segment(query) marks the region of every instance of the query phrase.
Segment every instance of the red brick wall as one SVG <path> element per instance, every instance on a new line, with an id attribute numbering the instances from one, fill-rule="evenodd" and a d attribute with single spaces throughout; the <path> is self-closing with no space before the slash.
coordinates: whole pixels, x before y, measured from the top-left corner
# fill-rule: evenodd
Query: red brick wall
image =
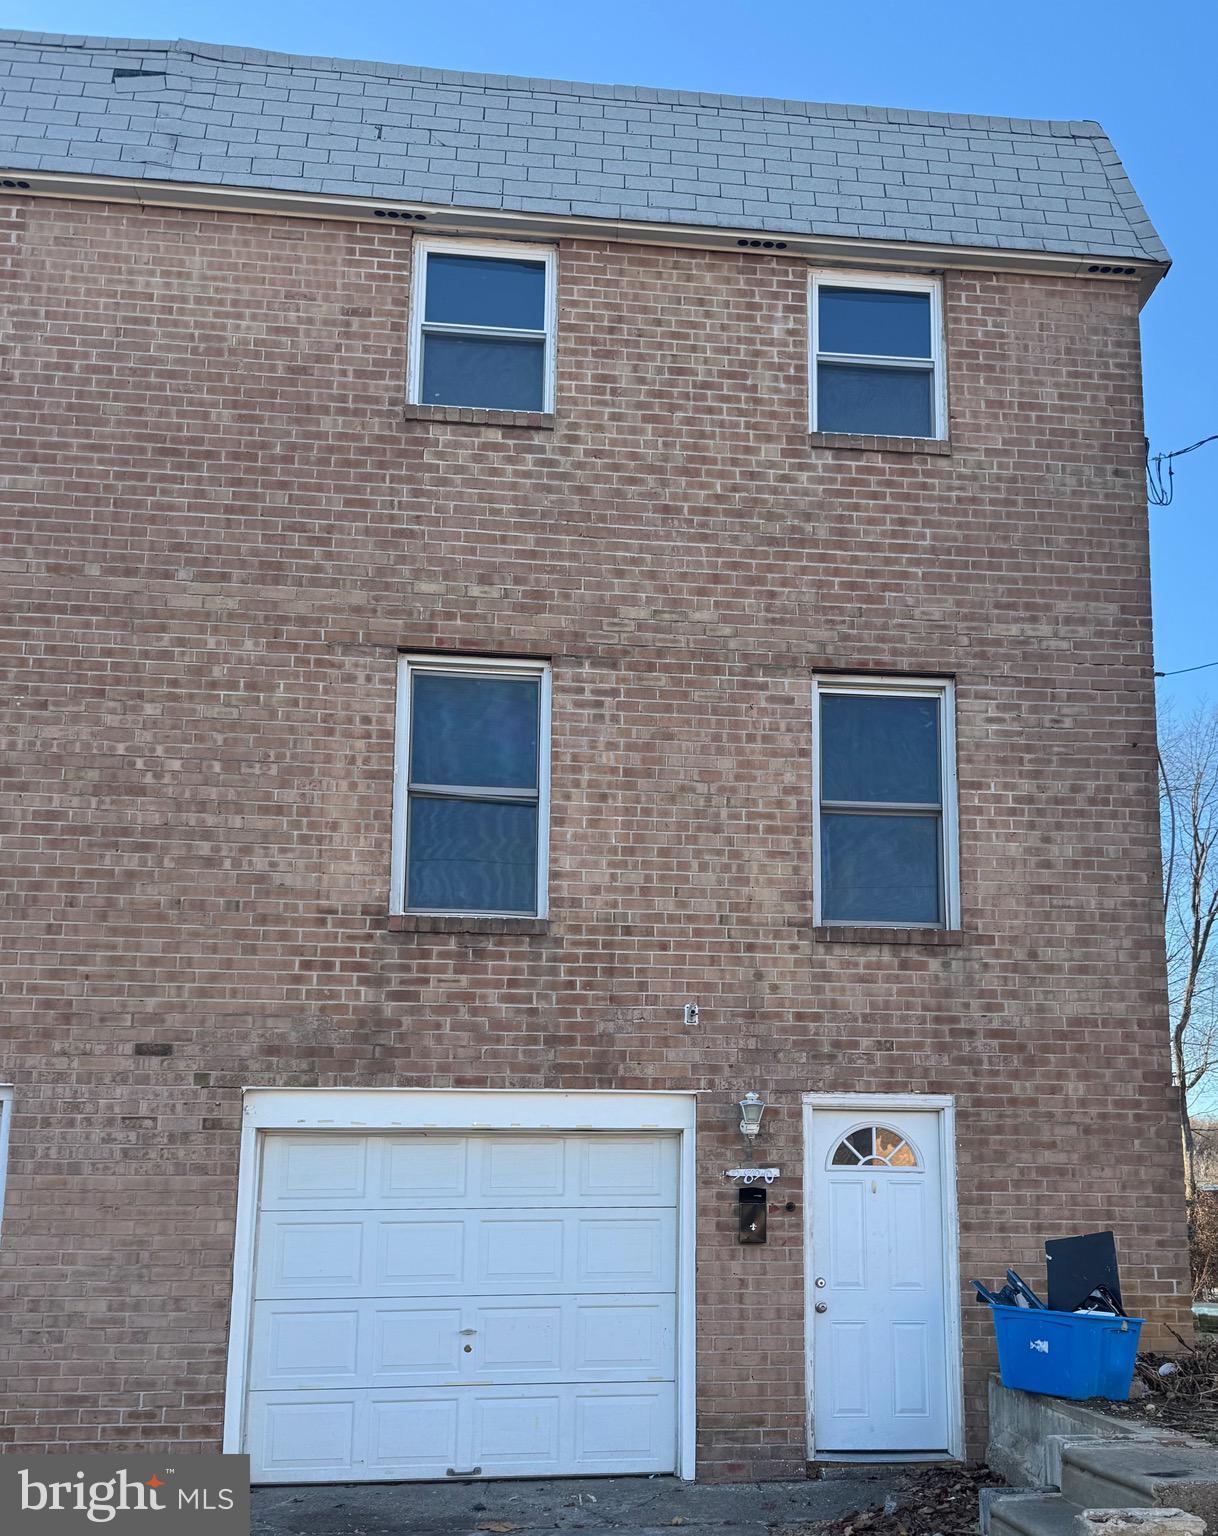
<path id="1" fill-rule="evenodd" d="M 791 1474 L 804 1463 L 800 1093 L 809 1090 L 901 1090 L 957 1094 L 963 1277 L 1041 1272 L 1043 1237 L 1113 1224 L 1130 1299 L 1158 1319 L 1179 1321 L 1185 1277 L 1180 1178 L 1163 1036 L 1148 584 L 1135 287 L 1117 282 L 948 273 L 951 456 L 810 448 L 806 430 L 806 265 L 785 257 L 563 242 L 560 255 L 559 413 L 553 430 L 408 420 L 402 406 L 411 236 L 400 228 L 29 200 L 3 209 L 8 486 L 4 546 L 7 733 L 0 768 L 13 819 L 3 879 L 7 1008 L 0 1076 L 18 1085 L 0 1270 L 10 1388 L 0 1435 L 12 1447 L 214 1446 L 220 1427 L 241 1086 L 390 1084 L 700 1089 L 700 1466 L 707 1476 Z M 395 655 L 403 648 L 520 654 L 554 659 L 552 917 L 541 934 L 392 932 L 386 927 Z M 964 942 L 953 948 L 823 941 L 810 928 L 809 676 L 821 666 L 950 674 L 957 678 Z M 731 1103 L 750 1087 L 773 1103 L 757 1153 L 780 1166 L 766 1248 L 739 1248 L 721 1170 L 740 1158 Z M 990 1350 L 985 1314 L 965 1304 L 972 1448 Z M 703 1006 L 698 1030 L 681 1026 L 689 998 Z"/>

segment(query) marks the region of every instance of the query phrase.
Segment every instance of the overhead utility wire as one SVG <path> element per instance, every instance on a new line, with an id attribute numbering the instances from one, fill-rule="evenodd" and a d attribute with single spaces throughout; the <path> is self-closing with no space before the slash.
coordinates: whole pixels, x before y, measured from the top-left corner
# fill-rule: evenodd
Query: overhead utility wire
<path id="1" fill-rule="evenodd" d="M 1218 666 L 1218 659 L 1211 662 L 1169 671 L 1156 671 L 1153 675 L 1157 678 L 1164 678 L 1212 668 Z"/>
<path id="2" fill-rule="evenodd" d="M 1146 439 L 1146 468 L 1148 499 L 1153 506 L 1163 507 L 1171 505 L 1174 495 L 1174 472 L 1172 460 L 1190 454 L 1209 443 L 1218 441 L 1218 434 L 1212 434 L 1180 450 L 1151 457 L 1149 439 Z M 1163 471 L 1166 464 L 1166 479 Z"/>

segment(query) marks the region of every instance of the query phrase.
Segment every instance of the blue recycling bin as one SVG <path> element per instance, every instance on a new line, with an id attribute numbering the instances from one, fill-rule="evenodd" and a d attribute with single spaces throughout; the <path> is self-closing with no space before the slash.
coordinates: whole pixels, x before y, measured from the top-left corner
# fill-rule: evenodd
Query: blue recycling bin
<path id="1" fill-rule="evenodd" d="M 1131 1385 L 1143 1319 L 1123 1318 L 1101 1313 L 1071 1313 L 1005 1305 L 992 1306 L 1001 1378 L 1006 1387 L 1078 1400 L 1098 1397 L 1125 1402 Z"/>

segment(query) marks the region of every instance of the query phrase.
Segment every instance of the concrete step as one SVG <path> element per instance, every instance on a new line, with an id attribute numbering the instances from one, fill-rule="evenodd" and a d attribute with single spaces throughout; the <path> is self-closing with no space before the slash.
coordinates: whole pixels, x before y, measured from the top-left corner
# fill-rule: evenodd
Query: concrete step
<path id="1" fill-rule="evenodd" d="M 1123 1507 L 1105 1508 L 1085 1507 L 1052 1490 L 1019 1490 L 1005 1494 L 999 1490 L 984 1490 L 981 1499 L 981 1536 L 1206 1536 L 1207 1526 L 1203 1518 L 1176 1507 Z"/>
<path id="2" fill-rule="evenodd" d="M 1031 1492 L 1017 1491 L 996 1496 L 988 1504 L 988 1520 L 983 1506 L 982 1530 L 989 1536 L 1074 1536 L 1074 1518 L 1083 1512 L 1083 1507 L 1057 1492 L 1040 1490 Z"/>
<path id="3" fill-rule="evenodd" d="M 1060 1486 L 1063 1495 L 1083 1508 L 1178 1508 L 1208 1521 L 1211 1530 L 1218 1530 L 1218 1449 L 1164 1437 L 1157 1441 L 1137 1440 L 1106 1442 L 1082 1441 L 1062 1443 Z"/>
<path id="4" fill-rule="evenodd" d="M 1057 1486 L 1060 1479 L 1060 1446 L 1068 1440 L 1096 1439 L 1105 1441 L 1137 1439 L 1160 1440 L 1163 1432 L 1130 1418 L 1119 1419 L 1077 1402 L 1004 1388 L 996 1374 L 990 1380 L 989 1407 L 990 1439 L 985 1460 L 1013 1488 L 1030 1489 L 1041 1486 Z"/>

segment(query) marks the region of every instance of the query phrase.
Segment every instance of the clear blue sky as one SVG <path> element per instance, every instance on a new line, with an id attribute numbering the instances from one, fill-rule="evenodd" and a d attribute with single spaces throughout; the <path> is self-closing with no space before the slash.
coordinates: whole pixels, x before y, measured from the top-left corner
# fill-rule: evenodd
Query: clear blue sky
<path id="1" fill-rule="evenodd" d="M 1214 105 L 1218 47 L 1218 6 L 1211 0 L 1110 0 L 1078 7 L 1059 0 L 1026 0 L 1016 7 L 979 0 L 930 0 L 919 5 L 883 0 L 843 5 L 816 0 L 452 0 L 447 3 L 236 3 L 232 0 L 179 0 L 171 5 L 125 0 L 26 0 L 3 7 L 3 26 L 154 38 L 173 37 L 450 68 L 995 115 L 1099 120 L 1110 134 L 1177 265 L 1143 311 L 1148 431 L 1155 451 L 1179 448 L 1218 430 L 1218 306 L 1214 284 L 1218 225 L 1218 113 Z M 1218 659 L 1218 449 L 1218 442 L 1179 463 L 1174 507 L 1151 512 L 1158 665 L 1164 671 Z M 1218 693 L 1218 667 L 1159 685 L 1184 708 Z"/>

